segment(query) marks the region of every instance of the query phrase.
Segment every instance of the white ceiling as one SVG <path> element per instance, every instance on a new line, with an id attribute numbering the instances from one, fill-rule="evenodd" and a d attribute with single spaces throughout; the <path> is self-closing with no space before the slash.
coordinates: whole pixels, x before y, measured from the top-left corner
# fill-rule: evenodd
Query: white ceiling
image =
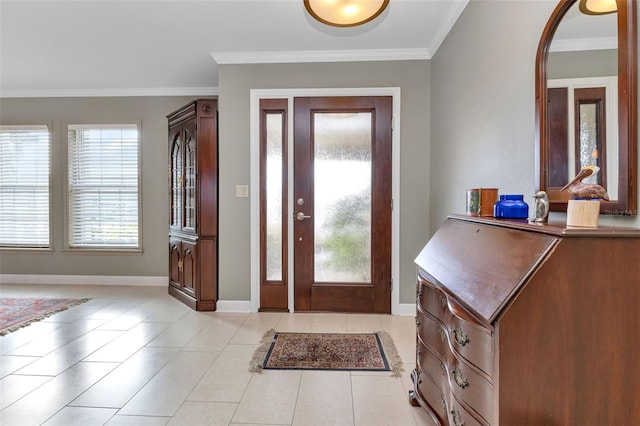
<path id="1" fill-rule="evenodd" d="M 215 94 L 218 83 L 217 63 L 280 62 L 374 59 L 431 58 L 467 4 L 469 0 L 391 0 L 388 9 L 374 21 L 357 28 L 333 28 L 316 22 L 305 11 L 302 0 L 82 0 L 76 1 L 44 0 L 0 0 L 0 95 L 5 97 L 18 96 L 50 96 L 140 94 Z"/>
<path id="2" fill-rule="evenodd" d="M 553 42 L 549 50 L 554 51 L 588 50 L 605 49 L 616 49 L 618 41 L 617 38 L 617 14 L 595 15 L 587 15 L 580 12 L 577 1 L 567 12 L 563 17 L 554 35 Z"/>

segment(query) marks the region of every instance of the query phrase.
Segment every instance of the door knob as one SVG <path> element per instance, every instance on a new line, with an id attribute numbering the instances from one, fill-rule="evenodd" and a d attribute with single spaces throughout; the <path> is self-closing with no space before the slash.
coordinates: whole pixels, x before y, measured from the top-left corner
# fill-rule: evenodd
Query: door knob
<path id="1" fill-rule="evenodd" d="M 298 212 L 295 216 L 295 218 L 299 221 L 301 221 L 308 218 L 311 218 L 311 216 L 304 215 L 304 213 L 302 212 Z"/>

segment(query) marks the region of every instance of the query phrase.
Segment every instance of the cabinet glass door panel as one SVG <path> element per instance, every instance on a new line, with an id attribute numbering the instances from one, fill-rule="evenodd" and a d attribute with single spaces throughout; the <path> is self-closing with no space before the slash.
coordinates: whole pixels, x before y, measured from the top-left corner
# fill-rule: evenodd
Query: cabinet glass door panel
<path id="1" fill-rule="evenodd" d="M 171 152 L 171 169 L 170 173 L 171 185 L 171 212 L 170 226 L 173 228 L 181 228 L 182 224 L 182 179 L 182 161 L 181 138 L 179 134 L 173 141 Z"/>
<path id="2" fill-rule="evenodd" d="M 194 231 L 196 227 L 196 152 L 195 141 L 192 137 L 189 129 L 184 129 L 184 140 L 185 158 L 184 171 L 185 175 L 184 180 L 184 189 L 185 193 L 184 202 L 184 227 Z"/>

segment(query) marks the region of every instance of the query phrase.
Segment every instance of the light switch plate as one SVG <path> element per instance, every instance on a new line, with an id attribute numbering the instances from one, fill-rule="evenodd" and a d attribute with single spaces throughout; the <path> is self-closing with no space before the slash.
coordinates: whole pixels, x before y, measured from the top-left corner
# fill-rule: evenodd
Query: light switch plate
<path id="1" fill-rule="evenodd" d="M 236 197 L 239 198 L 247 198 L 249 195 L 249 186 L 247 185 L 236 185 Z"/>

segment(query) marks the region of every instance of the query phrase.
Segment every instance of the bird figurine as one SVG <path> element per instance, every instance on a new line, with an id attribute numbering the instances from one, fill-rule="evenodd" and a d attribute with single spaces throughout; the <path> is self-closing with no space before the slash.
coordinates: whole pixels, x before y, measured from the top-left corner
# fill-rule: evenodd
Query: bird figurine
<path id="1" fill-rule="evenodd" d="M 582 168 L 578 174 L 566 185 L 561 190 L 561 192 L 567 190 L 575 199 L 599 199 L 610 200 L 606 190 L 600 185 L 593 183 L 585 183 L 581 181 L 589 176 L 594 176 L 599 172 L 600 168 L 594 165 L 589 165 Z"/>
<path id="2" fill-rule="evenodd" d="M 533 196 L 535 199 L 535 215 L 534 222 L 541 223 L 547 222 L 548 218 L 549 210 L 549 201 L 547 193 L 544 191 L 539 191 Z"/>

